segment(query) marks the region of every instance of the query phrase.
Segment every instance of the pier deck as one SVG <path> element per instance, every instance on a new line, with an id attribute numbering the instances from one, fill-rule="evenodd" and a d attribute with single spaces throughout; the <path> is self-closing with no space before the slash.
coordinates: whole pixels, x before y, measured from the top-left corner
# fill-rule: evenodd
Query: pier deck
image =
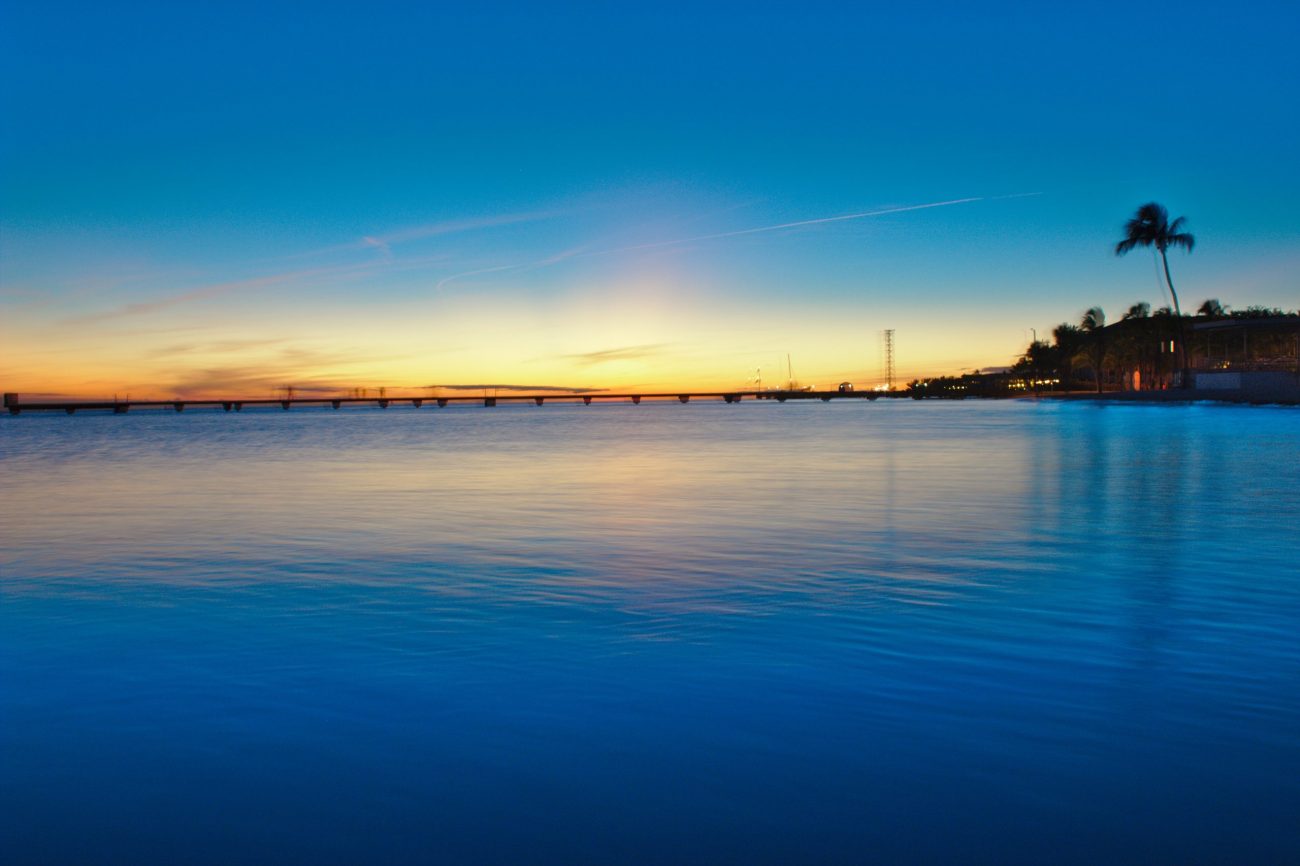
<path id="1" fill-rule="evenodd" d="M 247 407 L 277 407 L 286 411 L 295 406 L 330 406 L 337 410 L 346 405 L 375 405 L 385 409 L 394 405 L 409 405 L 417 409 L 427 403 L 442 407 L 455 403 L 480 404 L 488 408 L 503 403 L 532 403 L 540 407 L 547 402 L 580 402 L 584 404 L 620 402 L 638 404 L 643 401 L 688 403 L 693 399 L 720 399 L 727 403 L 736 403 L 746 399 L 785 401 L 790 400 L 877 399 L 879 392 L 836 391 L 748 391 L 628 393 L 597 392 L 588 394 L 565 392 L 536 394 L 404 396 L 362 397 L 300 396 L 281 398 L 215 398 L 155 400 L 49 401 L 25 402 L 17 393 L 4 394 L 4 406 L 13 416 L 25 411 L 63 412 L 70 414 L 80 411 L 110 411 L 116 414 L 124 414 L 133 409 L 161 409 L 179 412 L 192 408 L 241 411 Z"/>

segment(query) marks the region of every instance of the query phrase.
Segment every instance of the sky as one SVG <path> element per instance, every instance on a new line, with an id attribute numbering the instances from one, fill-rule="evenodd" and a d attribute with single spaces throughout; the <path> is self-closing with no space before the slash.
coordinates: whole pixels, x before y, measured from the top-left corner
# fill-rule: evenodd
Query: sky
<path id="1" fill-rule="evenodd" d="M 291 385 L 302 392 L 478 386 L 640 389 L 784 384 L 789 373 L 803 384 L 880 383 L 882 330 L 894 329 L 898 379 L 1011 364 L 1031 339 L 1099 304 L 1114 319 L 1136 301 L 1167 304 L 1150 253 L 1112 254 L 1125 218 L 1152 199 L 1187 217 L 1198 244 L 1169 263 L 1184 309 L 1213 296 L 1229 306 L 1300 307 L 1300 6 L 1279 4 L 818 4 L 55 3 L 12 0 L 0 6 L 0 387 L 26 395 L 265 396 Z"/>

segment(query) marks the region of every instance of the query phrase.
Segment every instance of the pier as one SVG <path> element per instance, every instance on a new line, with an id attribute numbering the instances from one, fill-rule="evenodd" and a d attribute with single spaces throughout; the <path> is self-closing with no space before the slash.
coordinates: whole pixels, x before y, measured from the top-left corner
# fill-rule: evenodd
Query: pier
<path id="1" fill-rule="evenodd" d="M 427 404 L 445 407 L 453 403 L 476 404 L 489 408 L 506 403 L 531 403 L 539 407 L 548 402 L 593 403 L 630 403 L 636 405 L 644 401 L 689 403 L 693 400 L 721 400 L 728 404 L 738 403 L 743 399 L 785 401 L 792 400 L 877 399 L 881 393 L 872 391 L 747 390 L 738 391 L 631 393 L 582 393 L 564 392 L 536 394 L 356 397 L 309 396 L 250 398 L 214 398 L 139 400 L 61 401 L 25 402 L 18 393 L 4 393 L 3 406 L 13 416 L 26 411 L 63 412 L 70 415 L 80 411 L 109 411 L 115 414 L 125 414 L 133 409 L 169 410 L 179 413 L 189 409 L 219 409 L 226 412 L 240 412 L 247 408 L 275 407 L 287 411 L 296 406 L 329 406 L 336 411 L 346 405 L 374 405 L 384 409 L 399 404 L 418 409 Z"/>

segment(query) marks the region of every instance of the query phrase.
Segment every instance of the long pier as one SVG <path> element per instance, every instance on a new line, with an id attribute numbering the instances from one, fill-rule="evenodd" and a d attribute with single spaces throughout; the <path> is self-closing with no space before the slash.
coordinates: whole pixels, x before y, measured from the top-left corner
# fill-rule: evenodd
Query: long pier
<path id="1" fill-rule="evenodd" d="M 423 396 L 341 397 L 317 396 L 274 398 L 179 398 L 167 400 L 61 401 L 26 402 L 16 393 L 4 393 L 4 406 L 12 416 L 25 411 L 63 412 L 70 414 L 84 410 L 104 410 L 123 415 L 132 409 L 169 409 L 179 413 L 189 408 L 205 408 L 239 412 L 248 407 L 277 407 L 286 411 L 295 406 L 331 406 L 335 411 L 346 405 L 369 404 L 386 409 L 394 405 L 409 405 L 417 409 L 428 403 L 443 408 L 453 403 L 468 403 L 491 407 L 504 403 L 530 403 L 541 406 L 548 402 L 580 402 L 584 404 L 620 402 L 639 404 L 644 400 L 688 403 L 692 400 L 721 400 L 729 404 L 746 399 L 785 401 L 789 400 L 876 399 L 880 393 L 872 391 L 749 390 L 741 391 L 635 393 L 580 393 L 564 392 L 537 394 Z"/>

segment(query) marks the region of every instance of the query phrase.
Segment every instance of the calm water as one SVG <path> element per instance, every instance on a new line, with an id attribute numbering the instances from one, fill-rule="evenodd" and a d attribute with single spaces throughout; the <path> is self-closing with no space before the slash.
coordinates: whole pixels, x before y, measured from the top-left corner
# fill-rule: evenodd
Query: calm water
<path id="1" fill-rule="evenodd" d="M 1300 863 L 1300 411 L 1282 408 L 884 403 L 580 406 L 3 417 L 0 438 L 0 860 L 25 863 L 736 862 Z"/>

